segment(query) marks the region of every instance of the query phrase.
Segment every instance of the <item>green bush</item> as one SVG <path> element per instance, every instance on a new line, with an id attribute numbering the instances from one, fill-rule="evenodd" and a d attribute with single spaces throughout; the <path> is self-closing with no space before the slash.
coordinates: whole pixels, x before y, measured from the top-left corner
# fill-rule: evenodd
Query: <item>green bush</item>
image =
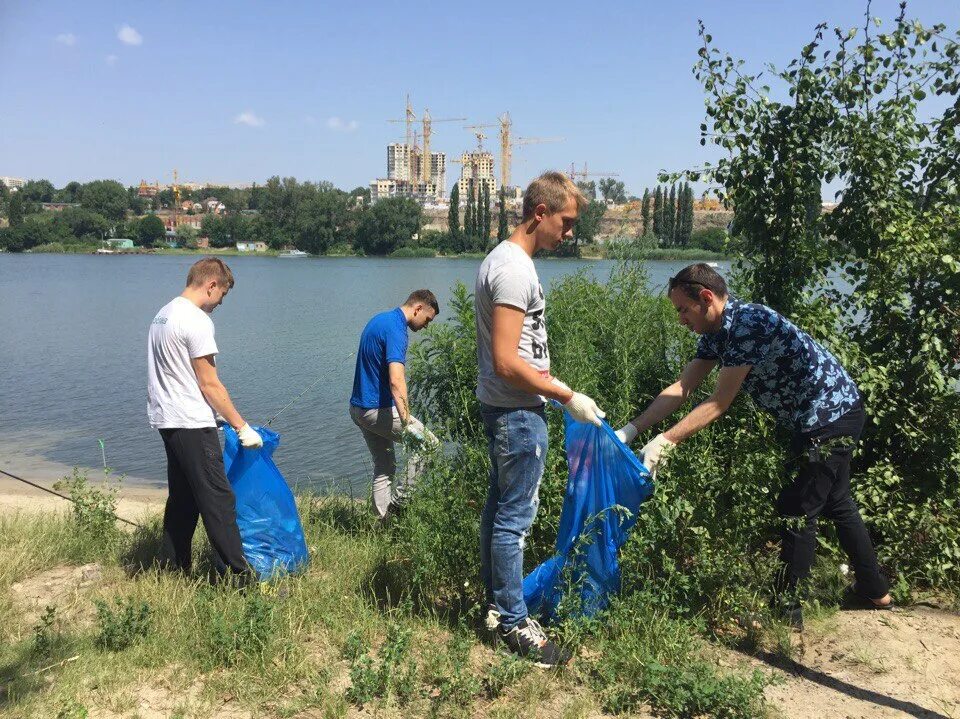
<path id="1" fill-rule="evenodd" d="M 118 485 L 109 483 L 109 473 L 105 474 L 102 486 L 95 486 L 89 482 L 85 473 L 74 467 L 71 476 L 62 478 L 55 484 L 54 488 L 68 491 L 72 504 L 72 516 L 81 534 L 99 544 L 110 546 L 116 543 L 120 536 L 120 531 L 117 526 L 116 511 Z"/>
<path id="2" fill-rule="evenodd" d="M 113 608 L 102 600 L 95 601 L 98 628 L 97 645 L 107 650 L 116 652 L 127 648 L 148 634 L 152 623 L 152 614 L 150 606 L 145 602 L 137 602 L 132 599 L 116 598 Z"/>
<path id="3" fill-rule="evenodd" d="M 435 257 L 437 253 L 436 250 L 430 247 L 413 247 L 408 246 L 401 247 L 391 252 L 388 256 L 392 258 L 422 258 Z"/>
<path id="4" fill-rule="evenodd" d="M 727 234 L 725 229 L 718 227 L 712 227 L 694 231 L 691 235 L 689 244 L 691 247 L 700 248 L 716 253 L 724 252 L 726 248 L 727 238 Z"/>

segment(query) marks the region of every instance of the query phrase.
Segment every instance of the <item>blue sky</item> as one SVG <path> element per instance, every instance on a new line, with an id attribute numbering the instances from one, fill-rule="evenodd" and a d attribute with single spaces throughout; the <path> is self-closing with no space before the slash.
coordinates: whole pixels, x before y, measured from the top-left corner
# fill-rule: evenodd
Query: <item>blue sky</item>
<path id="1" fill-rule="evenodd" d="M 698 46 L 696 19 L 703 18 L 717 45 L 757 66 L 767 61 L 783 65 L 812 37 L 814 24 L 822 20 L 845 27 L 862 26 L 865 4 L 858 0 L 750 1 L 501 3 L 385 2 L 72 2 L 0 0 L 0 175 L 49 178 L 58 187 L 73 179 L 114 178 L 131 185 L 142 178 L 169 183 L 175 166 L 183 179 L 217 182 L 261 182 L 273 173 L 305 180 L 329 180 L 348 190 L 385 174 L 385 144 L 402 139 L 404 126 L 385 122 L 403 116 L 405 93 L 410 93 L 416 112 L 428 106 L 434 118 L 467 117 L 472 122 L 492 122 L 506 109 L 512 114 L 515 136 L 565 137 L 562 143 L 526 146 L 515 153 L 513 180 L 522 184 L 544 169 L 587 163 L 593 169 L 618 173 L 634 194 L 655 183 L 657 170 L 695 166 L 709 156 L 699 144 L 698 127 L 703 118 L 703 95 L 691 72 Z M 960 26 L 960 1 L 913 0 L 907 14 L 926 23 L 946 22 L 952 30 Z M 475 138 L 457 122 L 434 127 L 433 148 L 454 156 L 476 144 Z M 896 0 L 873 0 L 872 14 L 891 19 L 898 12 Z M 487 145 L 496 149 L 496 130 L 492 128 Z M 448 186 L 459 169 L 451 165 Z"/>

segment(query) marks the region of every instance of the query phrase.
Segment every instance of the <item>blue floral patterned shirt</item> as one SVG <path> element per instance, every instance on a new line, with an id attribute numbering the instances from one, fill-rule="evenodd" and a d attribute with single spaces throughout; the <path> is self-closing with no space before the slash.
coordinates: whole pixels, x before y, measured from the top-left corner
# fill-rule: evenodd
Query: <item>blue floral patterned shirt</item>
<path id="1" fill-rule="evenodd" d="M 742 385 L 758 406 L 770 412 L 780 421 L 801 432 L 813 431 L 834 422 L 860 402 L 860 395 L 855 383 L 833 355 L 784 317 L 772 309 L 761 304 L 748 304 L 730 296 L 723 311 L 721 330 L 700 335 L 695 358 L 718 361 L 720 367 L 753 366 Z"/>

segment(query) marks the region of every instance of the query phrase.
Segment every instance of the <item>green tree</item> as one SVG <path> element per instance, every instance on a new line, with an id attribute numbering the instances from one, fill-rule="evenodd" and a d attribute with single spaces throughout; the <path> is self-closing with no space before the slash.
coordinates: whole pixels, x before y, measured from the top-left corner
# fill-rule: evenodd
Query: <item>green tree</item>
<path id="1" fill-rule="evenodd" d="M 956 448 L 960 445 L 960 313 L 956 309 L 960 286 L 960 45 L 941 25 L 928 27 L 906 18 L 904 4 L 891 28 L 836 29 L 825 42 L 826 24 L 817 27 L 813 38 L 786 67 L 762 73 L 780 87 L 770 90 L 738 60 L 717 50 L 701 24 L 702 49 L 694 72 L 706 91 L 707 118 L 701 126 L 701 143 L 712 142 L 722 150 L 722 160 L 688 176 L 718 185 L 721 199 L 735 208 L 735 248 L 739 251 L 738 274 L 747 296 L 793 316 L 797 322 L 828 343 L 857 380 L 869 419 L 853 466 L 862 510 L 877 536 L 881 562 L 909 581 L 960 583 L 960 563 L 943 559 L 960 551 L 960 513 L 955 500 L 960 471 Z M 827 215 L 819 210 L 824 183 L 842 186 L 837 206 Z M 826 273 L 840 271 L 847 292 L 827 282 Z"/>
<path id="2" fill-rule="evenodd" d="M 595 200 L 588 203 L 586 207 L 582 210 L 574 229 L 574 235 L 579 245 L 592 243 L 595 239 L 600 229 L 601 221 L 606 211 L 606 203 Z"/>
<path id="3" fill-rule="evenodd" d="M 645 237 L 649 236 L 651 229 L 651 199 L 649 189 L 645 188 L 643 195 L 641 206 L 641 236 Z"/>
<path id="4" fill-rule="evenodd" d="M 666 244 L 671 245 L 675 244 L 676 205 L 676 185 L 672 184 L 670 190 L 669 195 L 665 192 L 664 217 L 663 215 L 664 225 L 664 235 Z"/>
<path id="5" fill-rule="evenodd" d="M 595 181 L 588 181 L 585 180 L 581 181 L 576 181 L 577 186 L 588 200 L 596 200 L 597 196 L 597 186 Z"/>
<path id="6" fill-rule="evenodd" d="M 468 194 L 465 208 L 464 219 L 464 242 L 465 250 L 472 250 L 475 239 L 476 232 L 474 190 L 474 180 L 470 179 L 468 187 Z"/>
<path id="7" fill-rule="evenodd" d="M 52 183 L 44 179 L 27 181 L 20 190 L 23 196 L 24 201 L 33 203 L 50 202 L 54 201 L 55 189 Z"/>
<path id="8" fill-rule="evenodd" d="M 328 186 L 318 189 L 313 189 L 306 194 L 298 205 L 295 218 L 295 244 L 298 249 L 315 254 L 325 254 L 328 248 L 338 241 L 338 234 L 346 221 L 351 202 L 351 196 L 340 190 Z"/>
<path id="9" fill-rule="evenodd" d="M 674 245 L 678 246 L 682 246 L 683 222 L 683 214 L 684 192 L 682 183 L 677 191 L 676 200 L 676 205 L 673 228 L 673 233 Z"/>
<path id="10" fill-rule="evenodd" d="M 117 222 L 123 219 L 129 202 L 126 188 L 118 182 L 111 180 L 98 180 L 84 184 L 80 192 L 80 200 L 82 208 L 100 214 L 112 222 Z"/>
<path id="11" fill-rule="evenodd" d="M 501 187 L 499 198 L 498 215 L 498 227 L 497 238 L 499 242 L 506 240 L 510 235 L 506 205 L 506 192 L 505 188 Z"/>
<path id="12" fill-rule="evenodd" d="M 8 220 L 10 227 L 15 228 L 21 226 L 24 220 L 24 205 L 22 195 L 18 190 L 17 192 L 12 192 L 8 204 Z"/>
<path id="13" fill-rule="evenodd" d="M 692 187 L 687 182 L 685 186 L 682 225 L 682 232 L 680 242 L 682 246 L 687 246 L 690 242 L 693 230 L 694 218 L 694 195 Z"/>
<path id="14" fill-rule="evenodd" d="M 57 228 L 63 230 L 63 234 L 69 234 L 78 239 L 87 241 L 102 240 L 110 229 L 110 223 L 101 215 L 82 208 L 69 207 L 56 214 L 52 221 Z"/>
<path id="15" fill-rule="evenodd" d="M 164 224 L 160 218 L 152 214 L 145 217 L 140 220 L 137 228 L 137 244 L 146 247 L 151 247 L 165 238 L 165 234 L 166 230 Z"/>
<path id="16" fill-rule="evenodd" d="M 624 204 L 627 200 L 624 182 L 616 180 L 613 178 L 602 178 L 599 182 L 599 190 L 604 200 L 618 204 Z"/>
<path id="17" fill-rule="evenodd" d="M 653 211 L 653 233 L 657 240 L 662 242 L 663 238 L 663 195 L 660 185 L 657 185 L 654 198 Z"/>
<path id="18" fill-rule="evenodd" d="M 460 199 L 458 183 L 455 183 L 450 193 L 448 215 L 448 230 L 453 244 L 455 248 L 459 248 L 461 244 L 461 232 L 459 216 L 459 205 Z"/>
<path id="19" fill-rule="evenodd" d="M 133 214 L 139 216 L 146 213 L 148 205 L 148 199 L 140 196 L 138 187 L 134 186 L 127 187 L 128 208 Z M 79 199 L 79 188 L 75 196 Z"/>
<path id="20" fill-rule="evenodd" d="M 491 225 L 490 189 L 488 184 L 484 182 L 482 190 L 482 206 L 481 210 L 482 228 L 480 235 L 481 243 L 481 251 L 486 249 L 489 242 Z"/>
<path id="21" fill-rule="evenodd" d="M 71 181 L 61 189 L 56 191 L 54 194 L 54 201 L 68 203 L 79 203 L 79 194 L 82 188 L 81 182 Z"/>
<path id="22" fill-rule="evenodd" d="M 422 209 L 419 203 L 412 199 L 401 197 L 393 197 L 380 200 L 365 211 L 359 223 L 355 245 L 369 255 L 386 255 L 410 241 L 414 234 L 418 234 L 422 216 Z"/>
<path id="23" fill-rule="evenodd" d="M 201 225 L 201 234 L 209 238 L 210 246 L 216 248 L 224 248 L 232 246 L 234 242 L 224 217 L 210 214 L 203 217 Z"/>

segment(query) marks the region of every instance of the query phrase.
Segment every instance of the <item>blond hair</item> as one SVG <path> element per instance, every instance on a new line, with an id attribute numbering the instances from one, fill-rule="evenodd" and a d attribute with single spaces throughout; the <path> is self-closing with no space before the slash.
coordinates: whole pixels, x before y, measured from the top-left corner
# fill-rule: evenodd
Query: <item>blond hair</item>
<path id="1" fill-rule="evenodd" d="M 212 257 L 207 257 L 199 260 L 191 266 L 188 274 L 186 286 L 191 287 L 200 286 L 212 280 L 216 281 L 219 286 L 232 289 L 234 285 L 234 278 L 230 269 L 221 259 Z"/>
<path id="2" fill-rule="evenodd" d="M 527 187 L 523 199 L 523 210 L 522 221 L 526 221 L 533 216 L 538 205 L 542 204 L 546 206 L 548 212 L 553 213 L 561 211 L 571 197 L 576 200 L 578 211 L 582 211 L 588 202 L 586 198 L 577 186 L 566 174 L 556 171 L 549 171 L 542 174 Z"/>

